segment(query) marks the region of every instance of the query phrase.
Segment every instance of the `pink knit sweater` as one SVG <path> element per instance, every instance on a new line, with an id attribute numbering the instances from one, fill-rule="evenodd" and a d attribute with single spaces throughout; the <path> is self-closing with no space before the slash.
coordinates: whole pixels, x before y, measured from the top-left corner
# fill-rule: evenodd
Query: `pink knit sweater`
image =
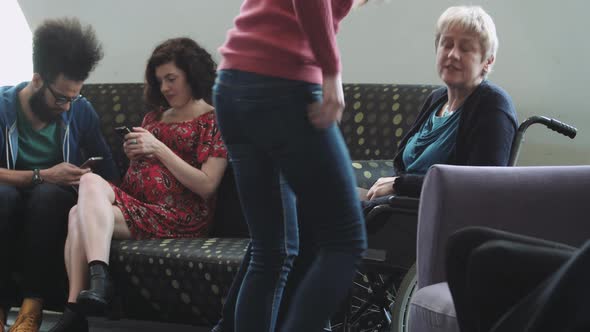
<path id="1" fill-rule="evenodd" d="M 229 31 L 226 42 L 219 50 L 223 58 L 218 69 L 234 69 L 272 76 L 321 84 L 323 75 L 332 75 L 340 72 L 340 57 L 335 36 L 340 22 L 351 9 L 354 0 L 245 0 L 235 21 L 235 27 Z"/>

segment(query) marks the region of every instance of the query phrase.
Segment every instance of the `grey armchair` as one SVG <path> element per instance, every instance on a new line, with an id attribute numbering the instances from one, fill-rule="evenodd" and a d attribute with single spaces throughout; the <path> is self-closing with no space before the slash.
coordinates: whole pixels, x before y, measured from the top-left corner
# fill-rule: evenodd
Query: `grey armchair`
<path id="1" fill-rule="evenodd" d="M 436 165 L 430 169 L 423 187 L 419 211 L 417 250 L 417 283 L 408 305 L 407 325 L 409 332 L 459 331 L 453 301 L 446 281 L 444 264 L 446 241 L 451 233 L 463 227 L 476 225 L 489 227 L 565 243 L 577 247 L 590 237 L 590 166 L 514 167 L 475 167 Z"/>

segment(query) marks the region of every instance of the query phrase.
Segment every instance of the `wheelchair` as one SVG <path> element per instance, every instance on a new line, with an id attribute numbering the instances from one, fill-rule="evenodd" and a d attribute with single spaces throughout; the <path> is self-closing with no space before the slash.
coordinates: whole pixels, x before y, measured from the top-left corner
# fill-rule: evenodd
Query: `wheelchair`
<path id="1" fill-rule="evenodd" d="M 332 320 L 332 332 L 407 332 L 410 300 L 417 284 L 416 265 L 416 236 L 419 199 L 414 197 L 404 197 L 391 195 L 385 204 L 377 205 L 366 214 L 366 221 L 369 247 L 355 278 L 354 285 L 340 311 Z M 508 166 L 514 166 L 518 158 L 525 131 L 533 124 L 542 124 L 548 128 L 572 139 L 577 135 L 577 129 L 558 120 L 542 116 L 534 116 L 527 119 L 520 124 L 512 143 Z"/>

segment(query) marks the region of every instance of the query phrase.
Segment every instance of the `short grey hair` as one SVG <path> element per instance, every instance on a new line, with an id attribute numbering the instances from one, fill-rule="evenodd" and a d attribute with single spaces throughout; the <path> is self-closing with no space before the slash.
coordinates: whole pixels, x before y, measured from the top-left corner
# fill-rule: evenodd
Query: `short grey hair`
<path id="1" fill-rule="evenodd" d="M 437 22 L 436 26 L 435 45 L 437 48 L 442 34 L 452 28 L 457 27 L 467 32 L 474 33 L 478 36 L 483 52 L 484 60 L 488 60 L 491 56 L 496 57 L 498 46 L 498 39 L 495 25 L 490 15 L 483 10 L 480 6 L 458 6 L 454 7 L 450 7 L 442 13 Z M 491 65 L 488 71 L 491 71 Z"/>

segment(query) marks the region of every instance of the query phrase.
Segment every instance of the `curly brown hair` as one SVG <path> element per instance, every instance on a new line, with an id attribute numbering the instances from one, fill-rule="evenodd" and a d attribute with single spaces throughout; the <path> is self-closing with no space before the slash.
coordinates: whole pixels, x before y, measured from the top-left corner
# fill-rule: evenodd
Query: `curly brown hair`
<path id="1" fill-rule="evenodd" d="M 172 62 L 181 70 L 185 73 L 187 81 L 191 88 L 193 98 L 197 100 L 202 99 L 211 104 L 212 89 L 216 76 L 216 64 L 209 53 L 192 39 L 183 37 L 179 38 L 168 39 L 156 47 L 148 61 L 145 73 L 145 79 L 146 83 L 144 92 L 144 96 L 147 103 L 156 107 L 169 107 L 168 102 L 161 92 L 160 87 L 160 83 L 156 77 L 155 72 L 156 68 L 161 65 Z"/>

